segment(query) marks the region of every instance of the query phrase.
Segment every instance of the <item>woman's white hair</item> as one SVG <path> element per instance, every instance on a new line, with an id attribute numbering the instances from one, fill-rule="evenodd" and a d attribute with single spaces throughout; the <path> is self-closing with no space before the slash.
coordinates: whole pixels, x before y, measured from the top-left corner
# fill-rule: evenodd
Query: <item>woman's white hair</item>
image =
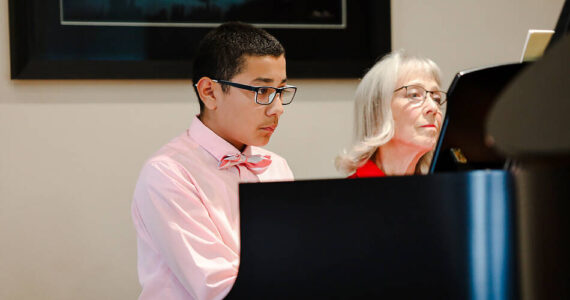
<path id="1" fill-rule="evenodd" d="M 391 103 L 398 79 L 408 73 L 419 72 L 433 76 L 438 85 L 441 85 L 440 74 L 440 68 L 431 60 L 423 57 L 410 55 L 404 50 L 397 50 L 385 56 L 379 61 L 365 74 L 357 88 L 355 95 L 354 118 L 354 127 L 355 133 L 352 147 L 338 156 L 335 161 L 336 168 L 340 171 L 347 174 L 352 173 L 361 166 L 376 153 L 378 147 L 388 142 L 394 135 L 394 122 L 391 109 Z M 432 150 L 421 157 L 416 167 L 416 174 L 426 174 L 433 154 Z"/>

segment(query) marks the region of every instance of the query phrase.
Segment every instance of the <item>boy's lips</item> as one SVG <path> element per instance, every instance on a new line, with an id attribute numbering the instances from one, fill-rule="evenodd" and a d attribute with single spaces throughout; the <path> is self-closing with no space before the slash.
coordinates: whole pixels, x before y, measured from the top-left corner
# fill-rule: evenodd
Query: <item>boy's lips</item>
<path id="1" fill-rule="evenodd" d="M 274 132 L 277 126 L 278 125 L 269 125 L 271 126 L 267 126 L 261 127 L 262 130 L 271 131 L 269 132 Z"/>

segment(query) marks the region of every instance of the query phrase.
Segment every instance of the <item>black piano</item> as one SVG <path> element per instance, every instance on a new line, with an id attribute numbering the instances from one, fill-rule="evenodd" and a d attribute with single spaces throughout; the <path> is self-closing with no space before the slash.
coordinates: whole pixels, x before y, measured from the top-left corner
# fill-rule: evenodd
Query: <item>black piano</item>
<path id="1" fill-rule="evenodd" d="M 566 34 L 569 24 L 569 1 L 565 2 L 553 41 L 544 57 L 534 63 L 501 65 L 458 73 L 450 87 L 447 113 L 429 175 L 379 178 L 314 180 L 240 185 L 241 235 L 241 262 L 238 277 L 227 299 L 570 299 L 570 133 L 570 72 L 570 36 Z"/>

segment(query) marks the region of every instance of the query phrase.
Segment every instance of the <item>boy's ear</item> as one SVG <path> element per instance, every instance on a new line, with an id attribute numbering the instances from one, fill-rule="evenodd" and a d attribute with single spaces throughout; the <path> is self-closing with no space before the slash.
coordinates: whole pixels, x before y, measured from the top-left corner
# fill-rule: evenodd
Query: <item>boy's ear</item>
<path id="1" fill-rule="evenodd" d="M 216 83 L 211 79 L 207 77 L 202 77 L 196 85 L 196 88 L 200 97 L 200 99 L 203 103 L 205 107 L 211 110 L 215 110 L 217 107 L 217 100 L 215 91 L 215 87 Z"/>

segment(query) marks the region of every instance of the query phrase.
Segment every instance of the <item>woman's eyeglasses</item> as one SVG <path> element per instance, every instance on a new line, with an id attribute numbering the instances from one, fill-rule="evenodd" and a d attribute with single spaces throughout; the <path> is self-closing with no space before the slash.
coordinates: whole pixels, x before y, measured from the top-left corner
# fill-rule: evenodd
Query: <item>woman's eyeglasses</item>
<path id="1" fill-rule="evenodd" d="M 402 89 L 406 89 L 406 97 L 411 100 L 415 102 L 422 103 L 427 99 L 427 93 L 431 94 L 431 99 L 441 106 L 447 101 L 446 93 L 442 91 L 428 91 L 424 88 L 420 86 L 414 85 L 410 85 L 406 86 L 403 86 L 393 91 L 396 92 Z"/>

